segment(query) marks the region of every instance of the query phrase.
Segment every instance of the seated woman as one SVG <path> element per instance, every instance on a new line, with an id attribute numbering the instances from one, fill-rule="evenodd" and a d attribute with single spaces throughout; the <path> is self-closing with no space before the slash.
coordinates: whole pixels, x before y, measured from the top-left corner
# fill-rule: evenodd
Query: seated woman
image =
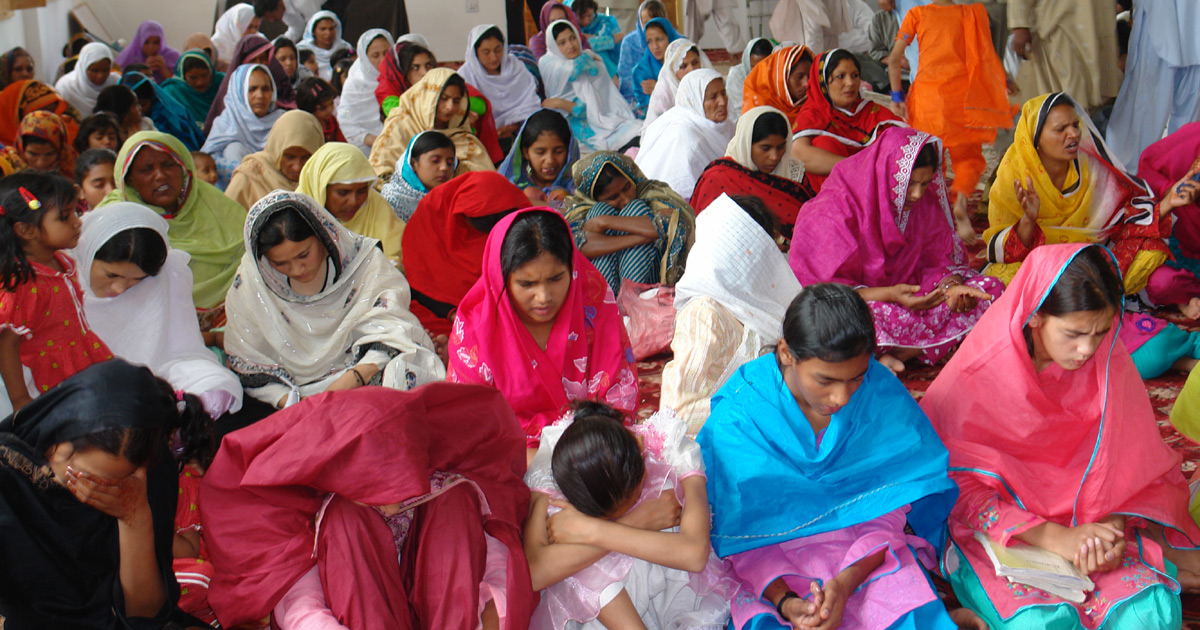
<path id="1" fill-rule="evenodd" d="M 297 49 L 304 51 L 310 51 L 314 54 L 318 68 L 318 76 L 328 81 L 332 79 L 333 70 L 332 63 L 332 58 L 335 53 L 341 50 L 348 50 L 353 52 L 354 48 L 342 38 L 342 24 L 336 14 L 327 10 L 322 10 L 313 14 L 309 20 L 302 39 L 297 44 Z"/>
<path id="2" fill-rule="evenodd" d="M 145 64 L 148 68 L 147 75 L 156 83 L 161 84 L 174 75 L 180 58 L 180 52 L 166 44 L 164 28 L 158 21 L 148 20 L 140 23 L 132 40 L 124 47 L 116 58 L 116 64 L 123 69 L 136 64 Z"/>
<path id="3" fill-rule="evenodd" d="M 1180 626 L 1180 587 L 1200 587 L 1200 531 L 1188 512 L 1189 488 L 1180 470 L 1181 456 L 1163 443 L 1143 384 L 1127 351 L 1116 339 L 1123 293 L 1112 253 L 1098 246 L 1075 244 L 1041 246 L 1031 253 L 1001 299 L 987 313 L 927 391 L 921 403 L 950 452 L 951 473 L 961 492 L 950 518 L 950 541 L 944 565 L 958 600 L 984 618 L 992 630 L 1024 628 L 1167 628 Z M 1094 583 L 1082 600 L 1071 600 L 997 576 L 980 537 L 1001 548 L 1025 544 L 1059 555 Z"/>
<path id="4" fill-rule="evenodd" d="M 687 270 L 675 288 L 676 321 L 671 346 L 673 356 L 662 371 L 661 408 L 671 410 L 686 423 L 689 435 L 696 435 L 710 414 L 710 400 L 739 367 L 771 350 L 778 342 L 785 309 L 802 288 L 775 244 L 779 223 L 761 201 L 753 197 L 732 197 L 722 194 L 696 220 L 696 240 L 689 253 Z"/>
<path id="5" fill-rule="evenodd" d="M 233 70 L 230 66 L 238 44 L 244 37 L 258 33 L 261 19 L 255 15 L 254 7 L 240 2 L 226 10 L 216 22 L 211 40 L 216 49 L 214 57 L 218 70 L 227 73 Z"/>
<path id="6" fill-rule="evenodd" d="M 647 21 L 642 28 L 646 44 L 645 50 L 640 59 L 633 67 L 630 76 L 633 89 L 633 101 L 637 108 L 640 117 L 644 117 L 650 106 L 650 101 L 663 67 L 667 59 L 666 55 L 669 45 L 682 37 L 666 17 L 656 17 Z"/>
<path id="7" fill-rule="evenodd" d="M 695 213 L 687 202 L 662 182 L 648 179 L 630 157 L 610 152 L 596 152 L 578 161 L 572 169 L 576 190 L 564 203 L 564 214 L 570 225 L 577 247 L 598 269 L 614 292 L 618 293 L 623 279 L 637 283 L 674 285 L 682 275 L 689 247 L 694 234 Z"/>
<path id="8" fill-rule="evenodd" d="M 94 110 L 97 98 L 101 90 L 118 82 L 119 77 L 112 72 L 115 54 L 112 48 L 106 44 L 94 42 L 84 46 L 74 69 L 61 77 L 54 85 L 55 91 L 83 115 L 90 115 Z"/>
<path id="9" fill-rule="evenodd" d="M 123 85 L 114 85 L 103 89 L 98 96 L 94 112 L 98 114 L 109 114 L 119 122 L 121 137 L 127 138 L 141 131 L 157 131 L 153 121 L 147 116 L 143 116 L 138 98 L 131 89 Z"/>
<path id="10" fill-rule="evenodd" d="M 549 109 L 541 109 L 528 118 L 521 127 L 509 155 L 499 167 L 499 172 L 524 192 L 531 202 L 560 208 L 563 202 L 574 190 L 574 182 L 571 176 L 571 169 L 579 157 L 579 148 L 568 122 L 559 112 Z"/>
<path id="11" fill-rule="evenodd" d="M 324 143 L 323 131 L 319 122 L 312 114 L 298 110 L 291 110 L 281 115 L 268 134 L 263 151 L 246 155 L 232 173 L 230 182 L 225 191 L 226 195 L 248 209 L 273 190 L 292 191 L 296 189 L 303 167 L 311 157 Z"/>
<path id="12" fill-rule="evenodd" d="M 682 422 L 668 412 L 657 413 L 648 420 L 627 428 L 625 414 L 601 402 L 577 401 L 569 414 L 544 430 L 542 442 L 524 478 L 533 492 L 524 540 L 534 590 L 543 590 L 532 625 L 546 630 L 621 628 L 724 628 L 729 619 L 729 582 L 709 543 L 710 514 L 706 492 L 704 467 L 698 445 L 687 435 Z M 654 504 L 667 501 L 683 508 L 655 523 L 648 516 Z"/>
<path id="13" fill-rule="evenodd" d="M 700 213 L 722 194 L 746 194 L 755 196 L 767 206 L 777 219 L 782 236 L 790 240 L 801 206 L 815 195 L 804 176 L 805 165 L 791 156 L 792 137 L 790 124 L 779 109 L 762 105 L 750 110 L 738 119 L 734 136 L 726 148 L 725 156 L 712 161 L 701 173 L 692 193 L 690 204 Z"/>
<path id="14" fill-rule="evenodd" d="M 264 405 L 243 405 L 243 391 L 237 376 L 223 366 L 203 342 L 192 300 L 192 279 L 187 254 L 168 245 L 168 222 L 144 205 L 121 201 L 84 215 L 81 238 L 73 254 L 84 272 L 78 275 L 83 294 L 83 305 L 89 326 L 117 357 L 149 367 L 176 390 L 196 395 L 221 436 L 267 416 L 273 409 Z"/>
<path id="15" fill-rule="evenodd" d="M 388 203 L 374 188 L 377 179 L 365 156 L 352 145 L 344 143 L 326 143 L 310 157 L 301 170 L 296 191 L 312 198 L 351 232 L 377 240 L 387 258 L 395 263 L 401 259 L 401 245 L 405 224 L 397 217 Z"/>
<path id="16" fill-rule="evenodd" d="M 742 112 L 745 113 L 757 106 L 770 106 L 781 111 L 791 126 L 808 98 L 809 75 L 814 61 L 814 54 L 805 46 L 788 46 L 778 48 L 749 72 L 743 84 Z"/>
<path id="17" fill-rule="evenodd" d="M 151 119 L 154 123 L 155 130 L 170 134 L 181 140 L 189 150 L 199 150 L 206 140 L 200 129 L 194 122 L 188 109 L 148 77 L 138 72 L 128 72 L 121 78 L 120 83 L 130 88 L 137 97 L 143 115 Z"/>
<path id="18" fill-rule="evenodd" d="M 899 380 L 874 359 L 875 337 L 870 309 L 852 288 L 835 283 L 807 286 L 789 305 L 775 352 L 742 366 L 712 400 L 712 413 L 698 436 L 708 476 L 707 490 L 713 509 L 712 541 L 717 555 L 728 560 L 738 587 L 733 597 L 732 624 L 733 629 L 832 628 L 952 630 L 957 629 L 921 566 L 935 571 L 947 517 L 957 492 L 947 473 L 947 452 L 923 412 Z M 765 511 L 753 506 L 769 494 L 777 507 Z"/>
<path id="19" fill-rule="evenodd" d="M 162 89 L 187 108 L 193 122 L 202 129 L 207 119 L 208 115 L 224 81 L 225 74 L 215 70 L 215 65 L 209 57 L 199 50 L 184 51 L 178 63 L 175 76 L 162 83 Z"/>
<path id="20" fill-rule="evenodd" d="M 117 188 L 104 199 L 101 206 L 121 201 L 131 201 L 145 205 L 169 221 L 168 236 L 171 247 L 182 250 L 190 256 L 189 266 L 193 277 L 192 297 L 200 318 L 201 331 L 207 331 L 224 323 L 224 303 L 226 293 L 233 281 L 238 262 L 244 252 L 242 232 L 245 221 L 245 210 L 211 185 L 196 178 L 193 158 L 180 141 L 166 134 L 155 132 L 141 132 L 127 139 L 118 155 L 115 174 Z"/>
<path id="21" fill-rule="evenodd" d="M 31 54 L 24 48 L 18 46 L 12 48 L 0 55 L 0 90 L 18 81 L 32 80 L 35 75 L 35 63 Z"/>
<path id="22" fill-rule="evenodd" d="M 1128 173 L 1114 157 L 1084 111 L 1066 93 L 1052 93 L 1026 101 L 1015 134 L 1015 140 L 1000 163 L 988 204 L 989 226 L 982 236 L 987 244 L 988 266 L 984 272 L 1009 283 L 1031 250 L 1042 244 L 1079 243 L 1108 244 L 1118 259 L 1128 296 L 1146 289 L 1151 276 L 1171 255 L 1164 239 L 1171 234 L 1170 212 L 1191 203 L 1200 193 L 1199 183 L 1177 180 L 1166 197 L 1155 204 L 1153 192 L 1144 181 Z"/>
<path id="23" fill-rule="evenodd" d="M 485 248 L 490 231 L 505 215 L 530 205 L 529 200 L 500 174 L 492 172 L 469 172 L 439 186 L 421 200 L 405 230 L 403 248 L 405 269 L 411 284 L 414 302 L 412 309 L 431 335 L 449 335 L 459 303 L 481 277 Z"/>
<path id="24" fill-rule="evenodd" d="M 237 68 L 249 64 L 257 64 L 266 66 L 275 82 L 277 105 L 282 107 L 295 101 L 296 96 L 283 68 L 277 60 L 272 58 L 274 48 L 270 40 L 256 33 L 247 36 L 237 43 L 236 49 L 217 91 L 204 122 L 204 130 L 206 134 L 210 133 L 215 119 L 224 111 L 226 98 L 232 78 Z"/>
<path id="25" fill-rule="evenodd" d="M 47 111 L 60 116 L 67 128 L 69 142 L 73 143 L 83 117 L 76 109 L 58 95 L 49 85 L 34 80 L 24 80 L 15 82 L 0 90 L 0 144 L 11 146 L 15 143 L 18 135 L 18 127 L 25 116 L 34 111 Z"/>
<path id="26" fill-rule="evenodd" d="M 223 627 L 258 627 L 269 616 L 278 628 L 401 629 L 527 629 L 535 600 L 521 543 L 521 525 L 528 512 L 529 492 L 518 475 L 524 466 L 521 432 L 500 394 L 488 388 L 440 383 L 405 392 L 376 388 L 312 398 L 227 437 L 204 478 L 201 490 L 203 532 L 213 563 L 222 568 L 210 584 L 209 601 Z"/>
<path id="27" fill-rule="evenodd" d="M 382 187 L 380 192 L 400 220 L 406 223 L 410 221 L 421 200 L 434 188 L 453 179 L 458 164 L 453 141 L 440 131 L 423 131 L 414 136 L 389 179 Z"/>
<path id="28" fill-rule="evenodd" d="M 645 31 L 645 25 L 655 18 L 667 18 L 666 5 L 660 0 L 643 0 L 638 8 L 636 28 L 623 37 L 620 44 L 620 50 L 616 75 L 619 79 L 619 85 L 622 96 L 632 103 L 636 103 L 636 94 L 641 92 L 641 85 L 635 86 L 632 77 L 633 69 L 642 59 L 648 46 Z"/>
<path id="29" fill-rule="evenodd" d="M 669 110 L 675 106 L 680 82 L 688 73 L 701 68 L 712 69 L 712 65 L 706 54 L 696 44 L 685 38 L 673 40 L 669 45 L 664 55 L 663 64 L 656 81 L 645 116 L 645 125 L 648 126 Z"/>
<path id="30" fill-rule="evenodd" d="M 701 174 L 712 161 L 722 156 L 734 134 L 735 125 L 728 117 L 728 101 L 724 87 L 724 78 L 715 70 L 704 68 L 689 73 L 680 83 L 677 103 L 662 116 L 645 128 L 636 162 L 647 177 L 664 182 L 682 198 L 690 198 Z"/>
<path id="31" fill-rule="evenodd" d="M 894 371 L 903 371 L 905 361 L 916 358 L 931 366 L 946 356 L 964 337 L 1003 290 L 1003 283 L 972 271 L 963 243 L 956 234 L 939 163 L 941 141 L 922 132 L 900 127 L 885 129 L 876 141 L 835 168 L 820 194 L 802 208 L 796 223 L 793 246 L 788 257 L 801 285 L 836 282 L 856 287 L 874 315 L 877 347 L 884 353 L 879 360 Z"/>
<path id="32" fill-rule="evenodd" d="M 445 378 L 445 370 L 430 339 L 408 309 L 410 298 L 407 282 L 379 248 L 375 239 L 351 233 L 308 196 L 278 190 L 259 201 L 247 215 L 245 254 L 228 298 L 226 344 L 230 367 L 239 375 L 248 395 L 279 408 L 326 391 L 348 390 L 370 384 L 404 390 Z"/>
<path id="33" fill-rule="evenodd" d="M 379 75 L 379 64 L 394 44 L 389 31 L 377 28 L 368 30 L 359 37 L 356 57 L 342 87 L 336 113 L 340 125 L 349 143 L 358 146 L 366 155 L 383 127 L 375 96 Z"/>
<path id="34" fill-rule="evenodd" d="M 1194 195 L 1192 203 L 1177 208 L 1172 212 L 1175 219 L 1168 241 L 1172 255 L 1161 269 L 1152 274 L 1146 288 L 1146 296 L 1156 305 L 1177 305 L 1188 319 L 1200 319 L 1200 208 Z M 1200 169 L 1200 123 L 1189 123 L 1167 137 L 1149 146 L 1141 155 L 1137 173 L 1143 178 L 1158 198 L 1167 198 L 1177 182 L 1192 178 Z"/>
<path id="35" fill-rule="evenodd" d="M 247 155 L 263 150 L 272 127 L 284 112 L 276 107 L 275 83 L 267 67 L 256 64 L 244 64 L 236 69 L 231 76 L 230 87 L 224 98 L 225 108 L 215 120 L 202 149 L 216 160 L 220 177 L 219 189 L 227 186 L 233 171 Z"/>
<path id="36" fill-rule="evenodd" d="M 503 33 L 497 26 L 489 24 L 475 26 L 469 33 L 465 61 L 459 71 L 465 81 L 479 90 L 493 105 L 495 122 L 499 136 L 506 147 L 510 146 L 521 125 L 543 106 L 537 90 L 537 80 L 519 59 L 507 50 Z"/>
<path id="37" fill-rule="evenodd" d="M 602 401 L 630 415 L 638 403 L 638 385 L 632 350 L 610 289 L 592 265 L 574 247 L 566 222 L 554 210 L 528 209 L 506 215 L 490 233 L 484 253 L 484 273 L 461 301 L 450 338 L 448 380 L 453 382 L 480 383 L 499 389 L 512 407 L 525 432 L 529 458 L 535 454 L 543 428 L 558 418 L 571 401 L 587 398 Z"/>
<path id="38" fill-rule="evenodd" d="M 585 151 L 607 151 L 622 150 L 633 143 L 640 133 L 641 125 L 605 70 L 603 63 L 595 53 L 581 48 L 578 29 L 568 21 L 560 20 L 549 26 L 553 37 L 548 44 L 548 53 L 538 61 L 545 86 L 547 98 L 544 106 L 565 112 L 574 136 Z"/>
<path id="39" fill-rule="evenodd" d="M 574 25 L 577 31 L 581 28 L 578 17 L 575 11 L 561 2 L 555 0 L 545 3 L 540 9 L 538 19 L 539 31 L 529 39 L 528 46 L 535 59 L 540 60 L 548 51 L 548 44 L 553 38 L 549 30 L 551 24 L 556 21 L 568 21 Z M 590 46 L 585 39 L 581 41 L 583 49 L 590 50 Z"/>
<path id="40" fill-rule="evenodd" d="M 19 128 L 19 134 L 14 145 L 0 150 L 0 154 L 30 170 L 61 174 L 73 179 L 76 156 L 76 151 L 68 139 L 68 132 L 62 118 L 52 113 L 44 111 L 34 111 L 24 117 Z"/>
<path id="41" fill-rule="evenodd" d="M 388 114 L 381 132 L 371 150 L 370 164 L 381 178 L 390 176 L 397 162 L 413 137 L 422 131 L 439 130 L 454 141 L 459 164 L 455 174 L 471 171 L 495 171 L 494 166 L 486 148 L 472 131 L 472 122 L 479 114 L 468 109 L 467 88 L 462 76 L 447 68 L 436 68 L 429 71 L 415 84 L 401 95 L 398 103 Z"/>
<path id="42" fill-rule="evenodd" d="M 177 609 L 181 591 L 172 570 L 172 547 L 179 472 L 166 444 L 177 427 L 183 439 L 212 440 L 210 423 L 194 397 L 185 397 L 181 410 L 170 385 L 158 379 L 148 370 L 117 359 L 94 365 L 67 379 L 0 423 L 0 542 L 0 553 L 11 566 L 23 566 L 20 575 L 10 574 L 0 585 L 0 613 L 9 629 L 130 627 L 161 630 L 205 625 Z"/>
<path id="43" fill-rule="evenodd" d="M 822 185 L 838 162 L 860 151 L 875 139 L 880 131 L 887 126 L 908 126 L 885 106 L 861 97 L 862 82 L 859 61 L 853 53 L 842 49 L 834 49 L 822 53 L 811 66 L 807 87 L 808 96 L 798 114 L 793 120 L 795 135 L 791 155 L 804 163 L 808 181 L 815 192 L 820 192 Z"/>
<path id="44" fill-rule="evenodd" d="M 770 39 L 759 37 L 750 40 L 743 52 L 741 58 L 741 62 L 730 67 L 726 82 L 726 88 L 730 100 L 729 107 L 732 116 L 736 121 L 742 112 L 744 83 L 751 70 L 774 51 L 774 46 Z"/>

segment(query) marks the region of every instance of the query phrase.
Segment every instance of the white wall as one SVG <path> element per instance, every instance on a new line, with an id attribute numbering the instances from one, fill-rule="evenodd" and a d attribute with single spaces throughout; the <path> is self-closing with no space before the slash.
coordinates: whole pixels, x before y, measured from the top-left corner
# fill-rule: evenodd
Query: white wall
<path id="1" fill-rule="evenodd" d="M 468 32 L 477 25 L 488 23 L 495 24 L 503 31 L 507 31 L 504 3 L 510 0 L 407 0 L 406 7 L 410 28 L 413 32 L 422 34 L 428 39 L 439 62 L 463 61 Z M 468 12 L 469 7 L 475 8 L 475 12 Z"/>

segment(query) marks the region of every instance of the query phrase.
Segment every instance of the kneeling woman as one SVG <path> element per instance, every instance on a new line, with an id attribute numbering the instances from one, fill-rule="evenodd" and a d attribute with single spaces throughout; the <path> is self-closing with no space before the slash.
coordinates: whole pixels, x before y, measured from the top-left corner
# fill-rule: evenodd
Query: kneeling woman
<path id="1" fill-rule="evenodd" d="M 921 567 L 937 567 L 937 547 L 944 540 L 945 520 L 958 493 L 947 475 L 948 456 L 929 421 L 900 381 L 873 358 L 875 340 L 870 309 L 852 288 L 836 284 L 807 286 L 788 308 L 774 356 L 764 356 L 741 367 L 712 401 L 712 414 L 699 434 L 714 515 L 712 541 L 718 555 L 729 559 L 739 587 L 733 598 L 733 629 L 824 628 L 954 630 L 955 626 Z M 772 497 L 771 509 L 763 509 L 763 497 Z"/>
<path id="2" fill-rule="evenodd" d="M 956 233 L 938 160 L 941 150 L 940 139 L 909 128 L 887 128 L 871 146 L 837 164 L 818 195 L 800 210 L 789 259 L 801 285 L 835 281 L 855 287 L 870 304 L 874 317 L 878 344 L 885 353 L 882 359 L 892 370 L 903 370 L 903 362 L 914 357 L 931 366 L 951 351 L 1003 289 L 1003 284 L 994 278 L 980 276 L 969 267 L 965 248 Z"/>
<path id="3" fill-rule="evenodd" d="M 483 274 L 460 303 L 450 340 L 449 381 L 487 384 L 502 391 L 525 430 L 530 458 L 536 451 L 543 428 L 561 416 L 570 401 L 588 398 L 601 400 L 626 413 L 632 413 L 638 402 L 637 376 L 632 351 L 611 290 L 593 266 L 574 248 L 566 222 L 554 211 L 542 208 L 523 210 L 507 215 L 491 231 L 483 254 Z"/>
<path id="4" fill-rule="evenodd" d="M 593 262 L 616 294 L 624 278 L 639 283 L 660 283 L 672 285 L 681 277 L 694 233 L 695 215 L 691 206 L 663 182 L 647 179 L 631 158 L 613 152 L 597 152 L 577 162 L 572 171 L 577 191 L 565 201 L 564 211 L 579 250 Z"/>
<path id="5" fill-rule="evenodd" d="M 659 412 L 644 422 L 627 429 L 624 414 L 606 405 L 580 401 L 572 413 L 545 429 L 542 443 L 525 477 L 533 492 L 524 538 L 534 590 L 544 590 L 532 625 L 547 630 L 616 628 L 668 628 L 723 629 L 729 618 L 729 585 L 720 561 L 713 554 L 709 539 L 710 516 L 700 449 L 686 433 L 684 423 L 669 412 Z M 656 504 L 682 506 L 682 511 L 669 510 L 661 521 L 653 518 Z"/>
<path id="6" fill-rule="evenodd" d="M 220 571 L 212 582 L 208 599 L 223 627 L 257 624 L 270 615 L 279 629 L 327 627 L 363 630 L 382 628 L 402 630 L 483 629 L 526 630 L 535 600 L 521 541 L 521 525 L 529 506 L 529 493 L 518 474 L 525 467 L 522 432 L 500 394 L 489 388 L 439 383 L 407 393 L 378 388 L 321 395 L 228 436 L 204 478 L 200 494 L 206 545 Z"/>
<path id="7" fill-rule="evenodd" d="M 405 390 L 444 378 L 444 369 L 427 334 L 409 311 L 410 296 L 407 282 L 380 249 L 376 240 L 351 233 L 308 196 L 278 190 L 259 201 L 246 218 L 245 254 L 227 301 L 226 347 L 231 368 L 239 374 L 248 394 L 279 408 L 322 392 L 351 389 L 370 384 Z"/>
<path id="8" fill-rule="evenodd" d="M 923 397 L 922 405 L 946 444 L 961 496 L 950 518 L 951 542 L 945 565 L 958 600 L 981 615 L 994 630 L 1037 628 L 1179 628 L 1181 612 L 1179 586 L 1200 586 L 1200 531 L 1188 513 L 1189 487 L 1180 471 L 1181 457 L 1162 442 L 1144 384 L 1118 336 L 1123 291 L 1114 256 L 1100 246 L 1076 244 L 1037 247 L 1025 260 L 1005 293 L 984 316 Z M 1025 543 L 1059 554 L 1096 584 L 1081 604 L 998 577 L 978 536 L 983 534 L 1005 547 Z M 996 405 L 1000 391 L 1005 403 Z"/>

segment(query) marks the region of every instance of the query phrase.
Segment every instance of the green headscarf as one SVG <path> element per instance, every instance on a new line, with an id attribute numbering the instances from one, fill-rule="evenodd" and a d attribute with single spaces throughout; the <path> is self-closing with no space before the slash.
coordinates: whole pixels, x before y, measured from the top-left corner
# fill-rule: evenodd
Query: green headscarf
<path id="1" fill-rule="evenodd" d="M 180 141 L 171 135 L 158 132 L 139 132 L 130 137 L 119 152 L 114 172 L 117 187 L 104 198 L 100 206 L 121 201 L 130 201 L 142 204 L 169 219 L 168 237 L 171 247 L 185 251 L 191 258 L 189 265 L 193 275 L 193 299 L 197 309 L 211 309 L 221 305 L 236 273 L 244 249 L 243 230 L 247 211 L 215 187 L 194 177 L 194 163 L 191 155 Z M 162 208 L 145 203 L 135 189 L 124 181 L 134 158 L 140 150 L 147 147 L 166 152 L 183 166 L 185 175 L 181 203 L 173 215 Z"/>
<path id="2" fill-rule="evenodd" d="M 210 58 L 200 50 L 191 50 L 182 54 L 176 66 L 175 76 L 167 79 L 160 87 L 174 97 L 186 107 L 192 118 L 199 126 L 203 126 L 213 102 L 217 95 L 225 75 L 221 72 L 216 71 L 215 67 Z M 208 87 L 204 92 L 199 92 L 190 87 L 184 77 L 185 62 L 192 58 L 201 60 L 208 68 L 212 74 L 212 78 Z"/>

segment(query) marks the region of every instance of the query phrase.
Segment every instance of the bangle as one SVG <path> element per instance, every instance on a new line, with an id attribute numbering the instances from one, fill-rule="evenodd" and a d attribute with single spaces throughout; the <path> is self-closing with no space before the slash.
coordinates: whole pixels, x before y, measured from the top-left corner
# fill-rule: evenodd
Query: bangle
<path id="1" fill-rule="evenodd" d="M 355 369 L 349 370 L 355 375 L 358 382 L 359 386 L 365 386 L 365 382 L 361 374 Z"/>
<path id="2" fill-rule="evenodd" d="M 904 94 L 900 91 L 892 91 L 890 92 L 892 103 L 902 103 L 904 100 Z"/>
<path id="3" fill-rule="evenodd" d="M 789 590 L 784 594 L 776 605 L 777 611 L 780 618 L 787 619 L 786 615 L 784 615 L 782 608 L 786 601 L 794 598 L 799 599 L 800 597 L 796 592 Z"/>

